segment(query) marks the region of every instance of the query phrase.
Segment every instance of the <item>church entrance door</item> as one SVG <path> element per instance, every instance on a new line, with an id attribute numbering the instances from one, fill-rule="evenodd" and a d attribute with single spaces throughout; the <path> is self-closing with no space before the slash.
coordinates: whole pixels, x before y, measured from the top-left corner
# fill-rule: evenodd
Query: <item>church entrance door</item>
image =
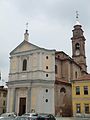
<path id="1" fill-rule="evenodd" d="M 19 115 L 21 115 L 25 113 L 26 111 L 26 97 L 22 97 L 24 98 L 20 98 L 19 103 Z"/>

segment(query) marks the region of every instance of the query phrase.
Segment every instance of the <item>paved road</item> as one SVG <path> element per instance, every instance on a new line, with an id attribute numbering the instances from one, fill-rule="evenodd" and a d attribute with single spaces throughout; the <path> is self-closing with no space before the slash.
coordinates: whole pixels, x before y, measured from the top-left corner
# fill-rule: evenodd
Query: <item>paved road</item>
<path id="1" fill-rule="evenodd" d="M 80 118 L 68 117 L 56 117 L 56 120 L 90 120 L 90 118 Z"/>
<path id="2" fill-rule="evenodd" d="M 73 118 L 65 117 L 56 117 L 56 120 L 73 120 Z"/>

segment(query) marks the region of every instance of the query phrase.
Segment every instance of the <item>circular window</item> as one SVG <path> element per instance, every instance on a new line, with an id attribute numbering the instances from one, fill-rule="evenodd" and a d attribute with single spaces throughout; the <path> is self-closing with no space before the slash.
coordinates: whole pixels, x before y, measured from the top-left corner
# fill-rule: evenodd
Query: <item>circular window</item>
<path id="1" fill-rule="evenodd" d="M 46 89 L 46 92 L 48 92 L 48 89 Z"/>
<path id="2" fill-rule="evenodd" d="M 48 102 L 48 99 L 46 99 L 46 102 Z"/>

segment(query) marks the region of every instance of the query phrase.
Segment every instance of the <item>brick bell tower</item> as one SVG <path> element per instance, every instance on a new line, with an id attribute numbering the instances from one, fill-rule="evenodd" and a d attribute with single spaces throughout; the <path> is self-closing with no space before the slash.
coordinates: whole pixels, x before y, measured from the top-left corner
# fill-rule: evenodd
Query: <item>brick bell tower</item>
<path id="1" fill-rule="evenodd" d="M 76 63 L 77 63 L 81 66 L 83 73 L 84 71 L 87 72 L 86 58 L 85 53 L 85 40 L 86 40 L 83 34 L 84 30 L 83 32 L 81 24 L 78 22 L 78 13 L 76 12 L 77 13 L 76 17 L 77 21 L 76 19 L 76 24 L 74 25 L 74 29 L 72 30 L 73 34 L 73 37 L 71 38 L 72 42 L 72 57 Z"/>

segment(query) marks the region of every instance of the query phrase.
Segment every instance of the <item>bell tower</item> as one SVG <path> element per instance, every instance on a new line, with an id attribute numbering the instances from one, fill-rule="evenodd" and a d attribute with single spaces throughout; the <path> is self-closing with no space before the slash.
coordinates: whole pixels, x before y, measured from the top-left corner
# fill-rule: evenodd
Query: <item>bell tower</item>
<path id="1" fill-rule="evenodd" d="M 78 22 L 78 13 L 77 13 L 76 17 L 77 21 L 76 19 L 76 24 L 74 25 L 74 29 L 72 30 L 73 34 L 73 37 L 71 38 L 72 42 L 72 57 L 76 63 L 80 65 L 82 69 L 82 71 L 88 72 L 87 71 L 86 59 L 85 52 L 85 40 L 86 40 L 83 34 L 84 30 L 83 32 L 81 24 Z"/>

